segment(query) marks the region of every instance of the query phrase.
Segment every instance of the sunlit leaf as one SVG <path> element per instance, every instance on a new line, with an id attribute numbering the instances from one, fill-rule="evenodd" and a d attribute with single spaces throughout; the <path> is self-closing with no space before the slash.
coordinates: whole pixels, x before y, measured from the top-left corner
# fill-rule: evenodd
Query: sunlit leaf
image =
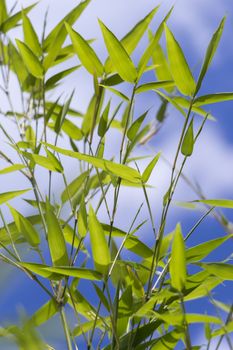
<path id="1" fill-rule="evenodd" d="M 38 58 L 37 57 L 26 44 L 21 41 L 17 39 L 16 38 L 16 42 L 20 52 L 25 65 L 28 70 L 33 76 L 37 78 L 42 79 L 44 74 L 43 67 Z"/>
<path id="2" fill-rule="evenodd" d="M 232 209 L 233 207 L 233 200 L 227 199 L 207 199 L 205 200 L 196 200 L 191 202 L 196 203 L 201 203 L 214 207 L 220 207 Z"/>
<path id="3" fill-rule="evenodd" d="M 49 203 L 47 203 L 46 208 L 46 215 L 47 231 L 49 248 L 52 261 L 54 266 L 64 266 L 69 265 L 69 261 L 64 237 L 60 224 Z"/>
<path id="4" fill-rule="evenodd" d="M 147 111 L 144 113 L 132 123 L 127 132 L 127 137 L 129 138 L 132 142 L 135 137 L 137 133 L 140 128 L 140 127 L 144 120 L 147 115 L 148 111 Z"/>
<path id="5" fill-rule="evenodd" d="M 231 92 L 222 92 L 224 93 L 219 93 L 206 95 L 198 97 L 194 100 L 194 104 L 193 105 L 194 107 L 198 107 L 204 105 L 216 103 L 233 100 L 233 93 Z"/>
<path id="6" fill-rule="evenodd" d="M 169 266 L 170 270 L 171 280 L 172 287 L 176 289 L 180 292 L 182 292 L 183 288 L 185 287 L 186 275 L 186 267 L 185 248 L 183 236 L 181 230 L 180 224 L 177 224 L 174 236 L 173 244 L 172 245 L 171 260 Z"/>
<path id="7" fill-rule="evenodd" d="M 96 270 L 102 273 L 106 274 L 111 260 L 108 246 L 103 229 L 96 216 L 94 211 L 92 207 L 90 205 L 89 216 L 89 222 L 88 220 L 90 234 L 91 246 L 93 257 L 94 262 Z"/>
<path id="8" fill-rule="evenodd" d="M 132 61 L 131 60 L 127 52 L 124 48 L 124 47 L 121 43 L 109 29 L 100 21 L 99 22 L 102 32 L 107 49 L 112 62 L 114 67 L 123 80 L 131 82 L 135 82 L 135 81 L 137 77 L 137 72 Z"/>
<path id="9" fill-rule="evenodd" d="M 22 11 L 23 27 L 24 37 L 24 41 L 25 43 L 31 50 L 35 55 L 40 56 L 42 55 L 42 51 L 41 46 L 39 42 L 39 40 L 34 28 L 30 20 L 24 12 L 25 11 Z"/>
<path id="10" fill-rule="evenodd" d="M 232 281 L 233 279 L 233 265 L 229 264 L 221 263 L 199 263 L 199 265 L 209 273 L 214 275 L 223 280 L 228 280 Z"/>
<path id="11" fill-rule="evenodd" d="M 25 193 L 29 191 L 31 189 L 24 189 L 26 190 L 21 190 L 5 192 L 6 193 L 0 193 L 0 204 L 2 204 L 12 199 Z"/>
<path id="12" fill-rule="evenodd" d="M 149 164 L 144 171 L 142 175 L 142 181 L 146 184 L 149 179 L 154 168 L 158 161 L 160 157 L 161 153 L 158 153 L 152 160 Z"/>
<path id="13" fill-rule="evenodd" d="M 193 124 L 193 119 L 192 119 L 185 133 L 182 143 L 181 147 L 181 151 L 183 155 L 187 156 L 187 157 L 192 155 L 194 144 Z"/>
<path id="14" fill-rule="evenodd" d="M 180 46 L 167 26 L 164 24 L 166 36 L 167 49 L 168 53 L 168 57 L 170 65 L 171 73 L 178 89 L 185 95 L 191 96 L 195 93 L 196 85 L 194 79 L 188 65 L 184 55 Z"/>
<path id="15" fill-rule="evenodd" d="M 171 80 L 167 81 L 166 79 L 166 81 L 162 81 L 152 82 L 141 85 L 136 88 L 136 93 L 140 93 L 145 92 L 156 90 L 160 88 L 174 87 L 174 82 Z"/>
<path id="16" fill-rule="evenodd" d="M 12 29 L 16 27 L 19 21 L 21 20 L 22 16 L 22 11 L 20 11 L 9 17 L 1 24 L 0 29 L 1 31 L 5 33 Z M 25 8 L 24 9 L 24 13 L 27 14 L 36 6 L 36 3 L 33 4 Z M 1 1 L 2 3 L 2 0 Z"/>
<path id="17" fill-rule="evenodd" d="M 56 300 L 54 299 L 52 299 L 47 302 L 41 307 L 36 311 L 30 319 L 30 323 L 31 321 L 33 325 L 37 327 L 46 322 L 52 317 L 59 311 L 59 306 Z"/>
<path id="18" fill-rule="evenodd" d="M 12 165 L 6 168 L 0 170 L 0 175 L 6 174 L 12 172 L 24 169 L 26 166 L 22 164 L 16 164 Z"/>

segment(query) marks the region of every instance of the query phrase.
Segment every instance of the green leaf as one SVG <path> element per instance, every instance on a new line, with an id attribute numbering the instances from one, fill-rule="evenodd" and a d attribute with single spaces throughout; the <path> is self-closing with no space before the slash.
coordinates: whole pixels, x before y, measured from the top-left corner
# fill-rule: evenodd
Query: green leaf
<path id="1" fill-rule="evenodd" d="M 55 124 L 54 129 L 56 133 L 59 133 L 65 120 L 65 118 L 68 112 L 69 112 L 69 108 L 74 94 L 74 89 L 69 98 L 66 102 L 61 108 L 56 120 Z"/>
<path id="2" fill-rule="evenodd" d="M 102 137 L 104 136 L 107 129 L 108 119 L 109 112 L 110 108 L 110 105 L 111 101 L 109 101 L 104 110 L 102 114 L 99 122 L 98 130 L 98 134 L 101 138 Z"/>
<path id="3" fill-rule="evenodd" d="M 194 113 L 204 117 L 205 118 L 208 113 L 207 119 L 211 120 L 215 120 L 215 118 L 209 113 L 201 108 L 194 105 L 192 105 L 192 112 L 196 112 Z M 187 110 L 189 110 L 190 106 L 190 101 L 180 96 L 175 96 L 177 97 L 172 98 L 172 101 L 175 101 L 176 104 L 181 106 L 185 108 Z"/>
<path id="4" fill-rule="evenodd" d="M 233 100 L 233 93 L 231 92 L 225 92 L 221 93 L 212 94 L 201 96 L 195 99 L 194 102 L 193 106 L 196 107 L 202 106 L 203 105 L 216 103 Z"/>
<path id="5" fill-rule="evenodd" d="M 127 52 L 121 43 L 109 29 L 99 20 L 99 22 L 107 49 L 112 62 L 114 67 L 123 80 L 131 82 L 135 82 L 137 78 L 137 72 L 135 67 Z"/>
<path id="6" fill-rule="evenodd" d="M 141 85 L 136 88 L 136 93 L 140 93 L 145 92 L 156 90 L 160 88 L 174 87 L 174 82 L 171 80 L 167 81 L 166 79 L 166 81 L 162 81 L 152 82 Z"/>
<path id="7" fill-rule="evenodd" d="M 61 173 L 63 172 L 63 168 L 59 161 L 58 161 L 54 155 L 53 158 L 50 152 L 50 156 L 47 157 L 36 154 L 32 154 L 27 152 L 22 152 L 23 155 L 30 160 L 43 167 L 51 171 L 59 172 Z"/>
<path id="8" fill-rule="evenodd" d="M 228 280 L 232 281 L 233 279 L 233 265 L 229 264 L 221 263 L 200 263 L 197 265 L 199 265 L 209 273 L 214 275 L 223 280 Z"/>
<path id="9" fill-rule="evenodd" d="M 112 92 L 119 97 L 124 100 L 128 102 L 129 102 L 129 98 L 124 94 L 118 90 L 106 85 L 100 84 L 100 86 L 101 86 L 108 90 Z"/>
<path id="10" fill-rule="evenodd" d="M 106 308 L 109 313 L 110 311 L 110 307 L 107 299 L 102 290 L 94 283 L 93 282 L 94 287 L 99 299 L 105 307 Z"/>
<path id="11" fill-rule="evenodd" d="M 31 74 L 35 77 L 41 79 L 43 78 L 44 74 L 42 65 L 37 57 L 26 44 L 17 39 L 16 38 L 16 42 L 23 60 L 26 67 Z"/>
<path id="12" fill-rule="evenodd" d="M 40 56 L 42 55 L 42 51 L 37 34 L 36 33 L 30 20 L 24 12 L 25 11 L 22 11 L 23 27 L 24 37 L 24 41 L 25 43 L 35 55 Z"/>
<path id="13" fill-rule="evenodd" d="M 17 228 L 20 234 L 21 233 L 22 234 L 30 245 L 34 247 L 38 246 L 40 243 L 40 239 L 38 233 L 29 220 L 26 218 L 12 207 L 9 205 L 8 205 L 15 222 Z"/>
<path id="14" fill-rule="evenodd" d="M 0 3 L 0 27 L 1 25 L 7 18 L 7 9 L 5 0 L 2 0 Z"/>
<path id="15" fill-rule="evenodd" d="M 73 25 L 80 16 L 85 9 L 87 7 L 91 0 L 85 0 L 80 3 L 69 12 L 54 28 L 49 34 L 44 41 L 43 46 L 46 52 L 50 51 L 51 47 L 58 37 L 59 36 L 61 36 L 64 43 L 67 33 L 65 26 L 64 28 L 64 22 L 68 23 L 69 25 Z"/>
<path id="16" fill-rule="evenodd" d="M 134 51 L 138 44 L 140 40 L 144 34 L 153 18 L 155 14 L 158 10 L 159 6 L 156 6 L 152 11 L 133 27 L 130 31 L 121 41 L 121 43 L 129 55 Z M 106 73 L 108 73 L 112 72 L 112 63 L 110 57 L 106 60 L 105 67 Z"/>
<path id="17" fill-rule="evenodd" d="M 147 115 L 148 111 L 147 111 L 144 113 L 132 123 L 127 132 L 127 136 L 130 141 L 133 141 L 136 136 L 137 133 L 140 128 L 140 127 L 144 120 Z"/>
<path id="18" fill-rule="evenodd" d="M 213 331 L 212 333 L 212 337 L 220 336 L 225 334 L 229 334 L 229 333 L 233 332 L 233 321 L 231 321 L 222 327 Z"/>
<path id="19" fill-rule="evenodd" d="M 62 125 L 62 131 L 66 133 L 72 140 L 81 140 L 83 138 L 83 134 L 80 128 L 75 124 L 69 120 L 67 119 L 65 119 Z"/>
<path id="20" fill-rule="evenodd" d="M 160 157 L 161 153 L 158 153 L 149 164 L 144 171 L 142 175 L 142 181 L 146 184 L 149 179 L 154 168 L 158 161 Z"/>
<path id="21" fill-rule="evenodd" d="M 28 322 L 30 322 L 35 326 L 37 327 L 45 323 L 59 311 L 59 306 L 56 300 L 54 299 L 52 299 L 47 302 L 35 312 Z"/>
<path id="22" fill-rule="evenodd" d="M 183 288 L 185 287 L 186 275 L 186 267 L 185 248 L 183 236 L 181 230 L 180 224 L 177 224 L 176 229 L 174 234 L 174 238 L 172 246 L 171 259 L 169 266 L 170 270 L 171 279 L 171 283 L 172 287 L 176 289 L 180 292 L 182 292 Z"/>
<path id="23" fill-rule="evenodd" d="M 0 175 L 6 174 L 12 172 L 24 169 L 26 166 L 22 164 L 16 164 L 12 165 L 6 168 L 0 170 Z"/>
<path id="24" fill-rule="evenodd" d="M 100 76 L 100 77 L 104 74 L 104 69 L 102 64 L 97 56 L 95 52 L 83 37 L 79 34 L 73 30 L 69 24 L 65 23 L 67 31 L 69 34 L 73 44 L 74 49 L 80 60 L 82 64 L 87 70 L 90 74 Z"/>
<path id="25" fill-rule="evenodd" d="M 168 312 L 161 314 L 155 312 L 155 316 L 162 320 L 166 323 L 172 325 L 180 325 L 183 323 L 183 319 L 184 315 L 180 312 Z M 221 320 L 217 317 L 203 314 L 186 314 L 185 316 L 188 323 L 188 324 L 197 323 L 204 323 L 208 322 L 211 323 L 220 324 Z"/>
<path id="26" fill-rule="evenodd" d="M 105 236 L 103 229 L 96 216 L 94 211 L 92 207 L 90 205 L 89 216 L 89 228 L 90 234 L 91 246 L 93 257 L 94 262 L 96 270 L 100 272 L 105 274 L 108 272 L 108 268 L 111 260 L 109 249 Z"/>
<path id="27" fill-rule="evenodd" d="M 173 331 L 168 333 L 160 337 L 154 341 L 156 343 L 149 349 L 152 350 L 173 350 L 181 337 L 181 333 L 175 330 Z"/>
<path id="28" fill-rule="evenodd" d="M 168 27 L 164 24 L 166 36 L 167 49 L 169 61 L 170 65 L 171 73 L 178 89 L 179 89 L 182 94 L 191 96 L 195 93 L 196 85 L 193 77 L 186 60 L 181 48 L 171 32 Z"/>
<path id="29" fill-rule="evenodd" d="M 233 207 L 233 200 L 223 199 L 209 199 L 205 200 L 195 200 L 191 202 L 197 202 L 202 203 L 208 205 L 212 207 L 220 207 L 232 209 Z"/>
<path id="30" fill-rule="evenodd" d="M 78 232 L 81 237 L 85 237 L 87 233 L 88 229 L 87 218 L 87 214 L 86 209 L 85 200 L 84 196 L 83 196 L 81 201 L 78 213 L 78 218 L 77 216 L 78 222 Z"/>
<path id="31" fill-rule="evenodd" d="M 200 261 L 211 253 L 222 244 L 230 238 L 232 238 L 233 236 L 233 235 L 229 235 L 227 236 L 218 238 L 198 245 L 193 247 L 186 250 L 186 258 L 189 263 L 191 262 Z"/>
<path id="32" fill-rule="evenodd" d="M 221 21 L 208 46 L 205 57 L 199 76 L 197 83 L 196 89 L 196 93 L 198 92 L 201 86 L 202 82 L 209 67 L 211 63 L 218 46 L 219 42 L 221 38 L 226 18 L 225 16 Z"/>
<path id="33" fill-rule="evenodd" d="M 168 19 L 170 16 L 172 12 L 173 8 L 171 8 L 171 9 L 168 13 L 164 18 L 160 24 L 153 38 L 144 52 L 141 58 L 140 59 L 138 66 L 138 75 L 140 78 L 142 74 L 146 71 L 146 67 L 148 62 L 151 58 L 156 47 L 160 39 L 163 32 L 163 28 L 164 24 Z"/>
<path id="34" fill-rule="evenodd" d="M 0 193 L 0 204 L 2 204 L 16 197 L 21 195 L 22 194 L 26 193 L 28 191 L 32 189 L 25 189 L 26 190 L 9 191 L 11 192 Z"/>
<path id="35" fill-rule="evenodd" d="M 189 156 L 191 156 L 193 152 L 194 143 L 193 126 L 193 119 L 192 119 L 187 129 L 182 142 L 181 151 L 182 154 L 188 157 Z"/>
<path id="36" fill-rule="evenodd" d="M 67 276 L 81 278 L 89 280 L 100 280 L 102 277 L 102 275 L 96 271 L 84 268 L 68 267 L 52 267 L 45 265 L 33 263 L 28 263 L 24 262 L 18 264 L 25 268 L 34 273 L 46 278 L 57 279 L 59 279 L 63 277 L 63 276 Z"/>
<path id="37" fill-rule="evenodd" d="M 22 16 L 22 11 L 20 11 L 9 17 L 1 24 L 0 29 L 1 31 L 5 33 L 10 30 L 15 28 L 20 20 L 21 20 Z M 24 9 L 24 13 L 27 14 L 38 4 L 36 3 L 33 4 L 29 6 Z M 2 3 L 2 0 L 1 1 Z"/>
<path id="38" fill-rule="evenodd" d="M 45 89 L 48 90 L 54 88 L 57 83 L 68 75 L 72 73 L 81 67 L 81 65 L 78 65 L 60 72 L 54 75 L 47 80 L 45 84 Z"/>
<path id="39" fill-rule="evenodd" d="M 116 176 L 134 183 L 140 183 L 141 181 L 141 177 L 138 171 L 132 168 L 125 165 L 119 164 L 108 160 L 102 159 L 77 152 L 70 151 L 62 148 L 51 145 L 46 143 L 45 145 L 50 148 L 62 154 L 81 160 L 85 161 L 91 164 L 95 167 L 100 168 L 106 171 L 111 173 Z"/>
<path id="40" fill-rule="evenodd" d="M 62 191 L 61 198 L 62 202 L 64 203 L 68 200 L 76 195 L 76 194 L 80 189 L 83 190 L 83 186 L 84 182 L 87 177 L 89 172 L 87 171 L 81 174 L 71 182 L 63 192 Z"/>
<path id="41" fill-rule="evenodd" d="M 49 248 L 52 261 L 54 266 L 56 266 L 69 265 L 69 261 L 65 242 L 64 235 L 58 220 L 51 207 L 49 202 L 47 202 L 46 209 L 46 214 L 47 232 Z"/>

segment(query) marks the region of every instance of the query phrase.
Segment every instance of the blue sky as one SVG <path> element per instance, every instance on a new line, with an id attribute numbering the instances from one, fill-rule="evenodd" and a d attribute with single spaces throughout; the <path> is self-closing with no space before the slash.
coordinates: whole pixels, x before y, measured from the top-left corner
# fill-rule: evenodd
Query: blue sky
<path id="1" fill-rule="evenodd" d="M 233 4 L 228 0 L 179 0 L 175 2 L 163 0 L 159 11 L 151 25 L 152 29 L 156 28 L 160 20 L 173 4 L 175 4 L 174 12 L 169 21 L 169 25 L 184 50 L 194 74 L 197 75 L 209 41 L 223 16 L 227 16 L 226 24 L 220 45 L 202 88 L 201 94 L 228 91 L 233 91 Z M 227 102 L 217 105 L 207 106 L 207 110 L 211 112 L 216 118 L 216 122 L 208 122 L 185 172 L 194 181 L 198 181 L 206 195 L 211 198 L 232 198 L 233 194 L 233 102 Z M 86 38 L 97 38 L 94 46 L 100 57 L 104 59 L 106 54 L 98 25 L 98 17 L 120 38 L 138 21 L 160 2 L 156 1 L 130 0 L 93 0 L 89 7 L 74 27 Z M 37 293 L 36 287 L 31 289 L 31 281 L 24 278 L 20 275 L 10 274 L 13 282 L 11 290 L 2 289 L 0 305 L 2 311 L 0 321 L 6 318 L 11 319 L 17 317 L 16 305 L 23 305 L 29 313 L 37 306 L 45 299 Z M 170 108 L 169 117 L 159 136 L 152 141 L 147 148 L 137 150 L 142 155 L 152 155 L 161 150 L 166 158 L 171 160 L 176 147 L 183 118 Z M 41 0 L 36 10 L 32 11 L 30 17 L 40 32 L 43 14 L 48 4 L 50 9 L 48 20 L 48 29 L 53 27 L 77 2 L 76 0 L 63 1 L 53 0 Z M 162 162 L 153 174 L 151 183 L 156 189 L 151 191 L 150 196 L 153 201 L 153 209 L 156 217 L 160 210 L 161 197 L 166 190 L 168 181 L 168 166 Z M 75 103 L 84 110 L 90 96 L 89 88 L 90 78 L 82 68 L 73 77 L 61 87 L 68 93 L 77 85 L 82 84 L 82 89 L 77 92 Z M 143 195 L 132 189 L 125 189 L 121 195 L 117 219 L 120 227 L 122 218 L 127 222 L 143 199 Z M 176 221 L 181 220 L 185 231 L 192 226 L 201 213 L 192 214 L 172 207 L 170 220 L 166 231 L 172 230 Z M 191 243 L 201 242 L 204 231 L 207 240 L 224 233 L 214 220 L 210 219 L 197 234 L 196 238 Z M 182 183 L 177 189 L 176 200 L 184 200 L 196 198 L 186 185 Z M 233 246 L 232 242 L 228 242 L 218 253 L 221 260 L 231 254 Z M 226 300 L 230 303 L 233 291 L 232 284 L 227 284 L 222 293 L 222 300 Z M 157 101 L 153 93 L 139 100 L 146 105 L 152 105 L 156 111 Z M 118 145 L 118 134 L 113 132 L 112 146 L 113 150 Z M 31 0 L 22 0 L 18 2 L 24 6 L 31 4 Z M 143 233 L 148 241 L 152 240 L 146 229 Z M 226 215 L 233 221 L 233 214 L 227 210 Z M 144 48 L 145 39 L 139 48 L 137 55 Z M 10 299 L 15 301 L 10 308 L 8 303 Z M 139 164 L 142 169 L 147 163 L 146 161 Z M 11 34 L 20 38 L 20 32 Z M 153 79 L 153 75 L 148 75 L 148 79 Z M 102 218 L 105 219 L 105 213 L 101 213 Z M 78 62 L 75 58 L 72 63 Z M 55 184 L 59 185 L 59 179 Z M 10 0 L 9 4 L 14 3 Z M 129 215 L 125 216 L 126 211 Z"/>

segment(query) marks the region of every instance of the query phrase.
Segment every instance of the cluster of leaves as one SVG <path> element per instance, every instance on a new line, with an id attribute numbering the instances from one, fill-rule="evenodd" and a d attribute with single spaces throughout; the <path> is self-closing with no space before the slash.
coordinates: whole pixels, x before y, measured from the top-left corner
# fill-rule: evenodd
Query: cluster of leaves
<path id="1" fill-rule="evenodd" d="M 35 5 L 30 6 L 15 14 L 8 10 L 4 0 L 0 4 L 0 52 L 2 79 L 2 90 L 8 100 L 10 109 L 1 113 L 18 129 L 18 139 L 14 139 L 1 122 L 0 127 L 5 139 L 18 157 L 17 163 L 1 150 L 0 155 L 9 165 L 0 170 L 1 175 L 16 171 L 21 173 L 29 183 L 29 188 L 0 194 L 0 204 L 8 206 L 13 222 L 8 222 L 0 210 L 3 225 L 0 230 L 1 261 L 13 266 L 29 276 L 48 297 L 48 301 L 20 327 L 15 325 L 0 328 L 0 335 L 14 340 L 21 349 L 52 349 L 39 336 L 36 329 L 56 314 L 60 314 L 68 350 L 78 342 L 89 349 L 173 349 L 181 342 L 186 349 L 200 349 L 202 345 L 193 347 L 189 327 L 193 323 L 204 323 L 208 349 L 213 338 L 219 337 L 218 349 L 225 335 L 231 349 L 229 334 L 233 329 L 232 307 L 213 300 L 214 305 L 229 313 L 225 322 L 218 316 L 202 314 L 191 314 L 186 312 L 186 302 L 211 295 L 213 289 L 224 281 L 233 279 L 233 266 L 227 262 L 201 262 L 211 252 L 232 237 L 227 219 L 216 211 L 215 207 L 233 208 L 233 201 L 200 199 L 188 205 L 194 207 L 201 202 L 207 207 L 206 212 L 184 237 L 179 223 L 172 233 L 166 234 L 166 222 L 173 195 L 187 159 L 192 155 L 196 141 L 206 121 L 212 118 L 201 106 L 233 99 L 233 93 L 223 93 L 204 95 L 199 94 L 203 80 L 214 56 L 223 30 L 225 19 L 219 25 L 210 42 L 197 80 L 195 80 L 180 46 L 167 24 L 172 9 L 153 32 L 148 28 L 157 11 L 157 7 L 138 23 L 120 41 L 100 20 L 99 23 L 108 54 L 107 60 L 103 64 L 91 46 L 92 40 L 86 40 L 72 28 L 91 0 L 85 0 L 78 5 L 46 35 L 46 20 L 41 41 L 27 15 Z M 162 204 L 162 213 L 159 225 L 155 227 L 151 204 L 148 197 L 148 181 L 161 155 L 157 153 L 141 174 L 134 151 L 138 146 L 148 142 L 164 123 L 168 105 L 175 107 L 185 117 L 171 173 L 170 183 Z M 117 228 L 115 222 L 119 193 L 122 186 L 133 186 L 143 191 L 154 238 L 154 243 L 150 248 L 137 235 L 144 221 L 135 228 L 135 222 L 140 212 L 139 208 L 129 227 Z M 55 102 L 47 98 L 59 85 L 62 79 L 73 73 L 82 66 L 93 78 L 94 92 L 85 114 L 71 107 L 73 92 L 64 103 L 59 97 Z M 184 244 L 211 211 L 224 227 L 227 235 L 187 249 Z M 161 101 L 156 117 L 156 123 L 147 122 L 148 110 L 135 119 L 134 102 L 138 94 L 154 91 Z M 109 160 L 104 158 L 106 136 L 114 128 L 121 132 L 121 142 L 114 159 Z M 34 196 L 25 200 L 37 212 L 32 216 L 25 216 L 8 203 L 13 198 L 24 195 L 29 190 Z M 22 100 L 22 110 L 16 112 L 9 89 L 9 82 L 12 75 L 16 75 Z M 68 184 L 62 161 L 63 156 L 71 157 L 81 171 L 72 182 Z M 52 195 L 52 173 L 58 173 L 64 181 L 65 188 L 56 202 Z M 150 39 L 136 67 L 131 56 L 146 31 Z M 80 64 L 54 74 L 52 69 L 76 55 Z M 43 168 L 48 174 L 48 184 L 44 194 L 39 188 L 37 167 Z M 22 24 L 24 40 L 13 42 L 7 32 Z M 24 243 L 34 251 L 30 263 L 22 257 L 18 247 Z M 146 83 L 141 83 L 145 73 L 154 70 L 156 79 Z M 126 82 L 130 84 L 130 97 L 122 93 L 117 86 Z M 92 290 L 90 297 L 81 293 L 79 280 L 86 280 L 86 289 Z M 63 135 L 70 142 L 70 149 L 59 148 L 58 143 Z M 195 134 L 193 124 L 198 115 L 204 118 L 199 129 Z M 132 252 L 136 259 L 125 262 L 122 253 L 126 250 Z M 111 113 L 112 103 L 109 94 L 117 95 L 120 102 Z M 100 222 L 97 215 L 100 209 L 106 212 L 109 222 Z M 66 313 L 71 311 L 76 319 L 76 326 L 67 321 Z M 192 263 L 200 268 L 198 273 L 188 273 L 188 267 Z M 159 41 L 165 31 L 167 56 Z M 62 218 L 63 209 L 69 207 L 70 211 L 68 217 Z M 182 165 L 177 169 L 177 159 L 183 157 Z M 114 193 L 111 206 L 109 193 Z M 91 204 L 94 197 L 96 205 L 94 209 Z M 71 44 L 67 45 L 67 38 L 71 39 Z M 92 303 L 93 295 L 98 302 Z"/>

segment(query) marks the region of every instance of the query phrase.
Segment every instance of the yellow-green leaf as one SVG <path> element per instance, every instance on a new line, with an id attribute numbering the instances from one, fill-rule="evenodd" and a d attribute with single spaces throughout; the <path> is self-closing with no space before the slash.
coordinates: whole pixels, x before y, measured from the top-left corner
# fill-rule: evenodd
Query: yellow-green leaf
<path id="1" fill-rule="evenodd" d="M 15 28 L 20 20 L 21 20 L 22 16 L 22 11 L 20 11 L 7 18 L 6 19 L 1 25 L 0 27 L 1 31 L 5 33 L 10 30 Z M 36 3 L 33 4 L 25 8 L 24 9 L 24 13 L 26 14 L 30 12 L 36 5 Z M 1 1 L 2 3 L 2 0 Z"/>
<path id="2" fill-rule="evenodd" d="M 201 96 L 195 99 L 193 106 L 198 107 L 203 105 L 216 103 L 233 100 L 233 93 L 231 92 L 225 92 L 221 93 L 212 94 Z"/>
<path id="3" fill-rule="evenodd" d="M 192 119 L 187 129 L 182 142 L 181 151 L 183 155 L 187 156 L 187 157 L 192 155 L 193 151 L 194 143 L 193 126 L 193 119 Z"/>
<path id="4" fill-rule="evenodd" d="M 44 74 L 42 65 L 37 57 L 26 44 L 17 39 L 16 38 L 16 42 L 23 60 L 25 65 L 29 72 L 30 73 L 35 77 L 41 79 L 42 79 Z"/>
<path id="5" fill-rule="evenodd" d="M 180 224 L 177 224 L 176 229 L 174 234 L 174 238 L 172 246 L 171 259 L 169 266 L 170 270 L 171 279 L 171 283 L 172 287 L 181 292 L 185 286 L 186 276 L 186 267 L 185 248 L 183 236 L 181 230 Z"/>
<path id="6" fill-rule="evenodd" d="M 158 153 L 149 164 L 144 171 L 142 175 L 142 180 L 145 184 L 148 181 L 152 172 L 160 157 L 161 153 Z"/>
<path id="7" fill-rule="evenodd" d="M 52 299 L 47 302 L 35 312 L 29 321 L 32 322 L 33 325 L 37 327 L 46 322 L 52 317 L 59 311 L 59 306 L 56 300 L 54 299 Z"/>
<path id="8" fill-rule="evenodd" d="M 48 202 L 47 201 L 46 210 L 46 215 L 47 231 L 49 248 L 52 261 L 54 266 L 64 266 L 69 265 L 69 261 L 67 252 L 66 245 L 62 229 L 58 220 L 55 214 L 54 213 L 52 208 Z"/>
<path id="9" fill-rule="evenodd" d="M 74 31 L 68 23 L 65 23 L 67 31 L 69 34 L 73 44 L 74 49 L 80 60 L 82 64 L 87 70 L 90 74 L 100 76 L 102 76 L 104 72 L 104 69 L 98 57 L 95 52 L 87 42 L 81 35 Z"/>
<path id="10" fill-rule="evenodd" d="M 18 196 L 20 196 L 20 195 L 25 193 L 31 189 L 24 189 L 26 190 L 11 191 L 3 193 L 0 193 L 0 204 L 2 204 Z"/>
<path id="11" fill-rule="evenodd" d="M 27 152 L 22 152 L 25 157 L 39 165 L 51 171 L 59 172 L 63 172 L 63 168 L 59 161 L 58 161 L 54 155 L 52 156 L 51 154 L 47 157 L 36 154 L 32 154 Z"/>
<path id="12" fill-rule="evenodd" d="M 26 166 L 22 164 L 16 164 L 12 165 L 6 168 L 0 170 L 0 175 L 5 174 L 16 171 L 24 169 Z"/>
<path id="13" fill-rule="evenodd" d="M 196 200 L 191 202 L 198 202 L 214 207 L 221 207 L 226 208 L 233 209 L 233 200 L 223 199 L 209 199 L 205 200 Z"/>
<path id="14" fill-rule="evenodd" d="M 162 81 L 152 82 L 144 84 L 141 85 L 136 88 L 136 93 L 140 93 L 145 92 L 156 90 L 160 88 L 174 87 L 174 81 L 170 80 L 165 80 L 167 81 Z"/>
<path id="15" fill-rule="evenodd" d="M 233 265 L 229 264 L 221 263 L 201 263 L 197 264 L 199 265 L 209 273 L 214 275 L 223 280 L 228 280 L 233 281 Z"/>
<path id="16" fill-rule="evenodd" d="M 109 265 L 111 260 L 109 249 L 105 236 L 104 231 L 96 216 L 94 211 L 92 207 L 90 205 L 89 216 L 89 226 L 91 245 L 92 253 L 95 266 L 96 270 L 104 274 L 108 272 Z"/>
<path id="17" fill-rule="evenodd" d="M 123 80 L 131 82 L 135 82 L 137 77 L 137 72 L 132 61 L 127 52 L 121 43 L 111 31 L 100 21 L 99 22 L 107 49 L 110 57 L 112 61 L 114 67 Z"/>
<path id="18" fill-rule="evenodd" d="M 85 200 L 84 196 L 83 196 L 81 201 L 79 209 L 77 218 L 78 220 L 78 232 L 81 237 L 85 237 L 87 233 L 88 229 L 87 218 L 87 214 L 86 209 Z"/>
<path id="19" fill-rule="evenodd" d="M 22 11 L 23 27 L 24 37 L 24 41 L 27 46 L 31 49 L 31 51 L 35 53 L 35 55 L 40 56 L 42 55 L 42 50 L 39 41 L 38 37 L 29 18 L 27 16 L 24 11 Z"/>
<path id="20" fill-rule="evenodd" d="M 10 210 L 15 222 L 17 229 L 25 238 L 30 245 L 34 247 L 38 246 L 40 244 L 40 240 L 38 232 L 36 230 L 28 219 L 26 218 L 12 207 L 10 206 L 9 205 Z"/>
<path id="21" fill-rule="evenodd" d="M 180 46 L 169 29 L 166 24 L 164 24 L 166 36 L 167 49 L 170 66 L 171 73 L 178 89 L 179 89 L 182 94 L 191 96 L 195 93 L 196 85 L 193 77 L 182 50 Z"/>

